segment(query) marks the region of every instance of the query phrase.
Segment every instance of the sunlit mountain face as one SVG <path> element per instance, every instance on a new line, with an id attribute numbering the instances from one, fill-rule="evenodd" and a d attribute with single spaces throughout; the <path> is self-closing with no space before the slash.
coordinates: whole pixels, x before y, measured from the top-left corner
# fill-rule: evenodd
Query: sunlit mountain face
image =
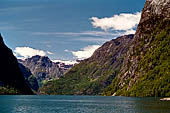
<path id="1" fill-rule="evenodd" d="M 135 33 L 136 27 L 138 25 L 141 15 L 141 11 L 143 7 L 145 0 L 139 0 L 141 1 L 133 0 L 126 1 L 124 0 L 68 0 L 31 0 L 0 0 L 0 31 L 5 38 L 4 40 L 14 52 L 14 53 L 17 58 L 28 58 L 37 55 L 50 57 L 53 60 L 64 60 L 64 61 L 80 59 L 81 60 L 90 57 L 97 48 L 98 48 L 105 42 L 125 34 L 131 34 Z"/>

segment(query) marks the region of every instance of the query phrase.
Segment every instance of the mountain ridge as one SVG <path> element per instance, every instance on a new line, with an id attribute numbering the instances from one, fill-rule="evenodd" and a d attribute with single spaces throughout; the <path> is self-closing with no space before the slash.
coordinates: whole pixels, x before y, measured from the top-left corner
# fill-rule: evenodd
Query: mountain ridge
<path id="1" fill-rule="evenodd" d="M 170 42 L 169 39 L 170 12 L 170 1 L 168 0 L 147 0 L 145 4 L 144 8 L 142 12 L 142 16 L 136 32 L 131 46 L 126 56 L 121 70 L 118 76 L 113 81 L 111 85 L 104 91 L 103 95 L 111 95 L 134 96 L 168 96 L 170 91 L 168 90 L 169 84 L 169 74 L 166 74 L 166 72 L 169 73 L 168 68 L 169 67 L 165 67 L 166 64 L 167 66 L 169 61 L 168 58 L 169 53 L 168 50 Z M 164 72 L 164 74 L 162 70 L 166 71 Z"/>
<path id="2" fill-rule="evenodd" d="M 0 68 L 1 73 L 0 76 L 0 94 L 19 94 L 32 95 L 33 93 L 31 89 L 30 89 L 26 83 L 26 82 L 23 75 L 22 76 L 22 72 L 20 71 L 16 57 L 13 55 L 12 50 L 8 48 L 5 44 L 1 35 L 0 33 L 0 49 L 1 53 L 4 53 L 0 55 L 0 59 L 1 63 Z"/>
<path id="3" fill-rule="evenodd" d="M 29 69 L 30 69 L 31 73 L 36 77 L 39 83 L 39 87 L 40 86 L 44 83 L 42 82 L 46 82 L 53 79 L 57 79 L 61 77 L 63 75 L 57 64 L 53 62 L 46 56 L 41 56 L 38 55 L 34 56 L 30 58 L 23 60 L 19 60 L 20 63 Z"/>
<path id="4" fill-rule="evenodd" d="M 78 64 L 77 64 L 73 67 L 62 77 L 59 80 L 51 81 L 46 84 L 39 90 L 41 94 L 57 94 L 86 95 L 100 95 L 105 87 L 106 87 L 110 84 L 112 80 L 117 74 L 118 73 L 122 63 L 124 54 L 126 53 L 133 37 L 133 35 L 125 35 L 107 42 L 97 49 L 91 57 L 82 61 Z"/>

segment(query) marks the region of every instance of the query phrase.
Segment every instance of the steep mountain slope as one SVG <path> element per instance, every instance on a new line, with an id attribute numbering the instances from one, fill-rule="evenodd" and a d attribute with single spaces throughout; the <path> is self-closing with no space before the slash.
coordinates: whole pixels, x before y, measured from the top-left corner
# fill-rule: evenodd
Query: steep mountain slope
<path id="1" fill-rule="evenodd" d="M 30 70 L 20 63 L 19 62 L 19 67 L 22 73 L 23 74 L 26 81 L 26 82 L 31 89 L 36 92 L 37 90 L 38 92 L 39 86 L 38 82 L 36 78 L 33 74 L 32 74 Z"/>
<path id="2" fill-rule="evenodd" d="M 118 73 L 122 64 L 125 53 L 126 53 L 133 38 L 133 35 L 126 35 L 110 41 L 105 43 L 103 46 L 96 50 L 92 56 L 92 57 L 83 61 L 76 65 L 68 72 L 61 78 L 59 80 L 51 81 L 46 84 L 41 88 L 40 89 L 40 93 L 43 94 L 63 94 L 90 95 L 99 95 L 104 89 L 106 87 L 110 84 L 112 80 Z"/>
<path id="3" fill-rule="evenodd" d="M 106 95 L 111 95 L 136 96 L 169 96 L 170 94 L 170 0 L 146 0 L 146 3 L 144 7 L 141 20 L 139 25 L 138 26 L 132 45 L 129 50 L 127 55 L 125 58 L 122 69 L 121 69 L 120 73 L 113 81 L 111 85 L 107 88 L 103 94 Z"/>
<path id="4" fill-rule="evenodd" d="M 1 51 L 0 60 L 1 64 L 0 65 L 0 94 L 33 94 L 33 93 L 29 87 L 27 85 L 25 81 L 24 77 L 21 72 L 19 68 L 17 60 L 14 56 L 12 52 L 4 43 L 1 34 L 0 36 L 0 53 Z"/>
<path id="5" fill-rule="evenodd" d="M 19 60 L 19 62 L 23 64 L 23 65 L 29 69 L 30 69 L 31 73 L 35 76 L 40 83 L 41 85 L 41 82 L 45 82 L 52 79 L 57 79 L 63 75 L 57 64 L 51 61 L 48 57 L 44 56 L 40 56 L 36 55 L 38 56 L 34 56 L 31 58 L 26 59 L 24 60 Z"/>

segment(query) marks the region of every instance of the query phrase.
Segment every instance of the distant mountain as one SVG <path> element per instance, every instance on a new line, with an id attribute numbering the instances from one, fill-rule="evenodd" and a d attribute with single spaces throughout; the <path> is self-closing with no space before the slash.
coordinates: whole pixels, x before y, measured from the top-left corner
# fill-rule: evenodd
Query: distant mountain
<path id="1" fill-rule="evenodd" d="M 110 95 L 133 96 L 139 96 L 143 97 L 148 96 L 170 96 L 170 0 L 146 0 L 146 3 L 143 10 L 141 19 L 136 32 L 134 38 L 133 42 L 129 50 L 127 55 L 125 57 L 123 65 L 119 75 L 115 78 L 110 86 L 104 91 L 104 95 Z"/>
<path id="2" fill-rule="evenodd" d="M 59 68 L 63 74 L 65 73 L 75 65 L 73 64 L 67 64 L 60 62 L 56 62 L 56 63 L 59 67 Z"/>
<path id="3" fill-rule="evenodd" d="M 32 74 L 36 77 L 40 84 L 40 85 L 50 80 L 56 79 L 60 78 L 63 74 L 64 73 L 60 70 L 58 65 L 50 60 L 48 57 L 44 56 L 40 56 L 36 55 L 38 56 L 34 56 L 30 58 L 23 60 L 18 60 L 18 61 L 31 71 Z"/>
<path id="4" fill-rule="evenodd" d="M 0 36 L 0 53 L 1 51 L 0 59 L 0 63 L 1 61 L 0 66 L 0 94 L 23 94 L 28 95 L 33 94 L 32 90 L 30 89 L 26 83 L 26 82 L 22 73 L 19 68 L 17 60 L 14 56 L 12 52 L 4 43 L 1 34 Z"/>
<path id="5" fill-rule="evenodd" d="M 131 44 L 133 37 L 133 35 L 126 35 L 110 41 L 105 43 L 105 44 L 95 51 L 93 55 L 89 58 L 77 64 L 73 67 L 62 77 L 58 80 L 50 81 L 41 88 L 40 88 L 39 92 L 42 94 L 62 94 L 87 95 L 100 95 L 107 86 L 111 84 L 112 81 L 119 72 L 123 62 L 124 56 L 128 50 L 129 46 Z"/>

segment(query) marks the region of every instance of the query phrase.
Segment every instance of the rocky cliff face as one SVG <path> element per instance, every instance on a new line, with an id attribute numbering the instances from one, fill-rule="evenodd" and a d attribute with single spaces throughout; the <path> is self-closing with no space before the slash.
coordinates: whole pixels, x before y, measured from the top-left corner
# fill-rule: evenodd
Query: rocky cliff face
<path id="1" fill-rule="evenodd" d="M 22 74 L 22 73 L 19 68 L 17 60 L 14 56 L 12 52 L 4 43 L 1 34 L 0 36 L 0 53 L 1 51 L 0 60 L 1 64 L 0 65 L 0 94 L 33 94 L 33 93 L 29 87 L 27 85 L 23 75 Z"/>
<path id="2" fill-rule="evenodd" d="M 93 55 L 89 58 L 77 64 L 73 67 L 66 73 L 64 77 L 60 78 L 59 80 L 51 81 L 46 84 L 40 89 L 40 93 L 45 94 L 66 94 L 87 95 L 100 95 L 104 89 L 106 87 L 110 84 L 113 79 L 118 73 L 122 64 L 124 57 L 125 53 L 127 52 L 133 38 L 133 35 L 126 35 L 112 40 L 105 43 L 105 44 L 95 51 Z"/>
<path id="3" fill-rule="evenodd" d="M 64 74 L 65 73 L 69 70 L 75 65 L 73 64 L 67 64 L 59 62 L 56 62 L 56 63 L 59 67 L 60 71 Z"/>
<path id="4" fill-rule="evenodd" d="M 36 55 L 38 56 L 33 56 L 32 58 L 28 58 L 28 59 L 21 61 L 23 60 L 19 60 L 20 62 L 21 63 L 26 67 L 29 69 L 30 69 L 31 73 L 37 78 L 37 80 L 41 82 L 45 80 L 46 81 L 52 80 L 53 79 L 57 79 L 63 75 L 57 64 L 52 62 L 48 57 L 44 56 L 40 56 Z"/>
<path id="5" fill-rule="evenodd" d="M 132 44 L 126 56 L 121 70 L 119 75 L 113 80 L 112 84 L 108 87 L 104 93 L 104 95 L 112 95 L 137 96 L 169 96 L 170 92 L 169 83 L 170 74 L 169 73 L 169 60 L 170 50 L 169 52 L 170 46 L 169 48 L 170 42 L 170 0 L 146 0 L 146 3 L 143 10 L 141 19 L 139 24 Z"/>

